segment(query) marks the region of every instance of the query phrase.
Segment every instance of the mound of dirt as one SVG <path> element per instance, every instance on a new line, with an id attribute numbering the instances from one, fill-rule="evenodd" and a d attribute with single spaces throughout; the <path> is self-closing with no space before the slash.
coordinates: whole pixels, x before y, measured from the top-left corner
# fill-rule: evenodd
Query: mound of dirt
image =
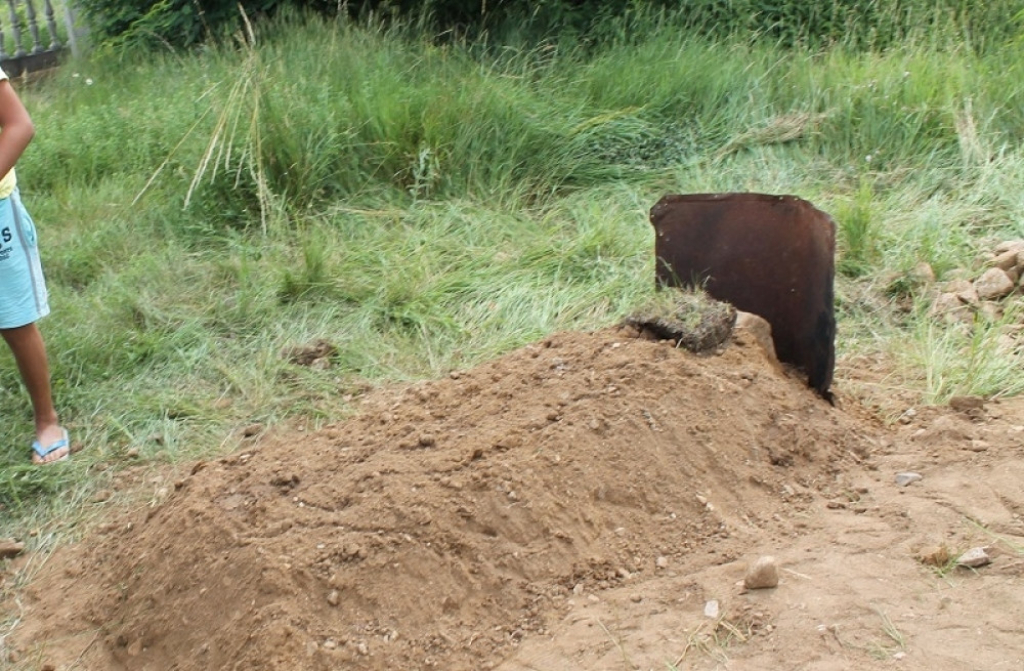
<path id="1" fill-rule="evenodd" d="M 852 403 L 846 411 L 819 400 L 800 376 L 783 374 L 750 333 L 740 328 L 725 346 L 704 357 L 642 336 L 635 330 L 617 328 L 593 333 L 564 333 L 445 379 L 369 392 L 357 416 L 315 432 L 271 435 L 227 458 L 197 464 L 158 503 L 101 526 L 98 533 L 55 554 L 24 596 L 24 621 L 14 634 L 20 657 L 58 668 L 117 669 L 439 669 L 465 671 L 494 668 L 528 641 L 546 639 L 577 602 L 670 573 L 675 576 L 737 561 L 760 539 L 799 537 L 812 506 L 850 494 L 844 471 L 858 466 L 878 444 L 882 429 Z"/>

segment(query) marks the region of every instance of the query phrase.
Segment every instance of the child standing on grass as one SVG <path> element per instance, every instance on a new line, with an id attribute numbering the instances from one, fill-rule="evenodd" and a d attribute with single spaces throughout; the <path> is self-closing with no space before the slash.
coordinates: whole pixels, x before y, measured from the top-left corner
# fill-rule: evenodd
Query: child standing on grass
<path id="1" fill-rule="evenodd" d="M 32 461 L 37 464 L 46 464 L 67 459 L 70 455 L 70 444 L 67 431 L 61 426 L 52 400 L 48 363 L 44 342 L 35 322 L 49 313 L 48 300 L 39 258 L 34 225 L 20 199 L 16 181 L 14 166 L 34 135 L 34 125 L 5 73 L 0 68 L 0 333 L 12 352 L 33 406 L 36 439 L 32 442 Z"/>

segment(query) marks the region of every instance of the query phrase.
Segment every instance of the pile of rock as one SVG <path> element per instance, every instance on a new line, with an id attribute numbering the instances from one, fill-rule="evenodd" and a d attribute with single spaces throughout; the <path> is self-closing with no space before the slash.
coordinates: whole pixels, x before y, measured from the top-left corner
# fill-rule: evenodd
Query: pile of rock
<path id="1" fill-rule="evenodd" d="M 973 322 L 976 313 L 993 320 L 1002 317 L 1002 299 L 1016 292 L 1024 292 L 1024 239 L 1000 242 L 989 257 L 983 261 L 981 273 L 973 279 L 956 279 L 940 284 L 931 305 L 931 315 L 951 323 Z M 934 281 L 934 274 L 926 264 L 921 264 L 913 274 L 928 283 L 928 275 Z"/>

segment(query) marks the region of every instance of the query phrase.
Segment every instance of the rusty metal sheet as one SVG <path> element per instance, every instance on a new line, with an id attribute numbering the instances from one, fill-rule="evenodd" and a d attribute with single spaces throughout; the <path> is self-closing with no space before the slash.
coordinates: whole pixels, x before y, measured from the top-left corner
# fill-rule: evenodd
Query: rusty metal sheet
<path id="1" fill-rule="evenodd" d="M 835 359 L 834 275 L 835 257 L 835 223 L 829 215 L 796 196 L 749 193 L 709 194 L 667 195 L 652 207 L 649 218 L 655 230 L 656 277 L 659 284 L 671 286 L 702 286 L 711 297 L 733 304 L 737 309 L 762 316 L 770 325 L 778 360 L 797 366 L 808 375 L 808 384 L 830 402 Z"/>

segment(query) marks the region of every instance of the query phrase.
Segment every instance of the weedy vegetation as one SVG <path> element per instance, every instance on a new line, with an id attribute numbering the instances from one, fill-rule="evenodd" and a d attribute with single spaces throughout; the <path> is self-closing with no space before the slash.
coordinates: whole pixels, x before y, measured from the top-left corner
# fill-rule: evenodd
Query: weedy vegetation
<path id="1" fill-rule="evenodd" d="M 112 472 L 128 464 L 180 463 L 236 448 L 246 425 L 315 425 L 345 416 L 368 385 L 443 376 L 560 330 L 608 327 L 652 297 L 654 272 L 648 208 L 665 193 L 749 191 L 798 194 L 837 217 L 838 386 L 880 407 L 893 387 L 935 403 L 955 394 L 1007 395 L 1021 391 L 1020 351 L 1002 345 L 1020 318 L 1010 299 L 1003 318 L 960 329 L 935 321 L 926 308 L 930 287 L 902 281 L 923 261 L 942 279 L 972 263 L 997 240 L 1023 237 L 1024 46 L 1000 22 L 996 37 L 956 23 L 928 22 L 891 43 L 762 39 L 745 29 L 712 38 L 695 29 L 679 30 L 670 11 L 662 9 L 610 17 L 599 39 L 567 39 L 554 33 L 470 39 L 433 33 L 425 23 L 308 16 L 290 12 L 194 50 L 99 51 L 19 90 L 37 126 L 37 137 L 18 165 L 22 193 L 40 230 L 53 314 L 40 324 L 48 341 L 56 399 L 82 453 L 54 469 L 29 466 L 30 407 L 9 354 L 0 350 L 0 536 L 75 520 Z M 329 367 L 292 364 L 281 352 L 319 339 L 334 345 Z M 865 383 L 852 362 L 871 362 L 886 375 Z"/>

